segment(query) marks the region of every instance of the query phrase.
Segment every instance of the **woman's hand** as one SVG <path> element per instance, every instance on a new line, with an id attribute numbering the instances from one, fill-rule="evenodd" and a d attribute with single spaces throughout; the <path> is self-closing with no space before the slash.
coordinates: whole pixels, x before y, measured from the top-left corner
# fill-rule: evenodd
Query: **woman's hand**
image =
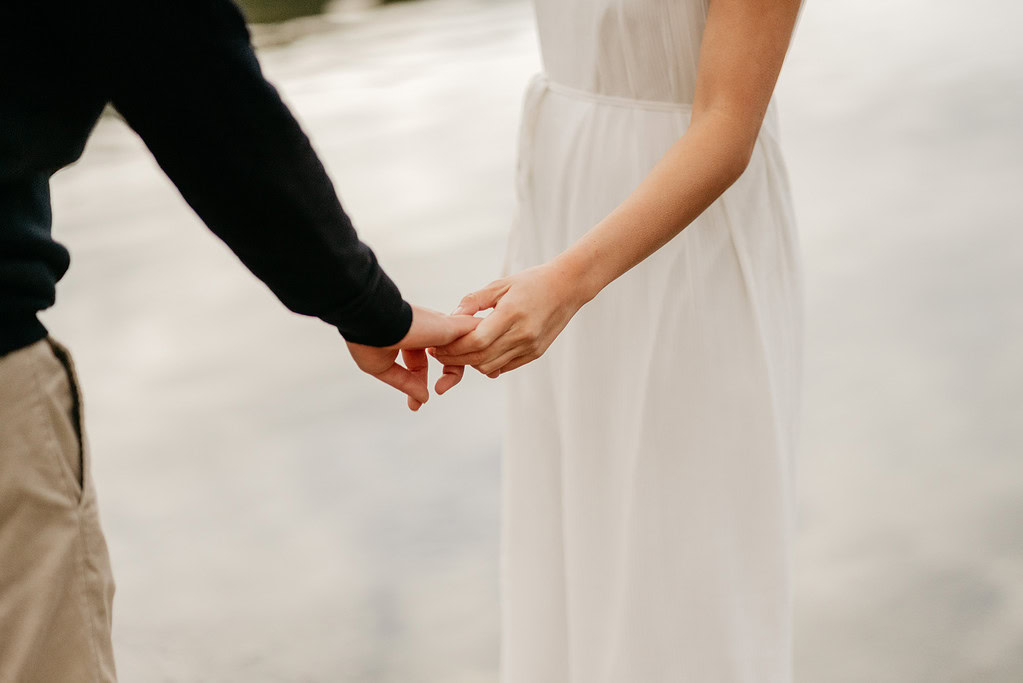
<path id="1" fill-rule="evenodd" d="M 585 285 L 586 278 L 579 277 L 567 260 L 556 260 L 496 281 L 464 297 L 454 314 L 473 315 L 482 310 L 495 309 L 472 332 L 445 346 L 438 347 L 430 352 L 445 366 L 444 374 L 436 385 L 437 394 L 442 394 L 460 381 L 465 365 L 470 365 L 492 378 L 517 368 L 540 357 L 557 337 L 575 314 L 593 295 Z"/>

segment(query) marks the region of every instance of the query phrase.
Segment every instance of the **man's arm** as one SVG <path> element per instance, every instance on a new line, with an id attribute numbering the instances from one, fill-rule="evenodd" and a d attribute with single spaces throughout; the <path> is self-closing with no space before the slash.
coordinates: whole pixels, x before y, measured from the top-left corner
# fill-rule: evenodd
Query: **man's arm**
<path id="1" fill-rule="evenodd" d="M 374 346 L 394 345 L 405 337 L 412 323 L 412 311 L 366 245 L 360 242 L 323 167 L 304 133 L 273 87 L 263 78 L 242 17 L 230 0 L 116 0 L 105 5 L 110 8 L 104 44 L 110 100 L 143 141 L 198 215 L 292 311 L 320 318 L 338 328 L 347 341 Z"/>

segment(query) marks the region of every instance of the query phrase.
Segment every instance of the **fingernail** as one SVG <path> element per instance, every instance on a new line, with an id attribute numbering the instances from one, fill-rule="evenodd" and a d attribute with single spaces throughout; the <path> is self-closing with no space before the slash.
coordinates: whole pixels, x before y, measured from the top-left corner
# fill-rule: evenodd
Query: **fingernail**
<path id="1" fill-rule="evenodd" d="M 458 315 L 462 314 L 464 309 L 461 305 L 459 305 L 452 311 L 451 315 Z"/>

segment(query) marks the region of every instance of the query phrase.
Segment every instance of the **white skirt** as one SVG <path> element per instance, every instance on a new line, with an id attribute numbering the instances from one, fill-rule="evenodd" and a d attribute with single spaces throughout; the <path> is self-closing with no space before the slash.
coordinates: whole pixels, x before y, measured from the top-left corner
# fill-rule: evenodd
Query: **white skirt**
<path id="1" fill-rule="evenodd" d="M 543 358 L 501 378 L 509 390 L 504 480 L 502 681 L 508 683 L 788 683 L 791 679 L 790 556 L 793 532 L 793 456 L 799 389 L 801 292 L 797 237 L 772 105 L 746 172 L 724 195 L 670 243 L 608 287 L 580 311 Z M 519 165 L 519 210 L 510 241 L 507 266 L 511 272 L 548 261 L 564 250 L 623 201 L 687 129 L 689 106 L 603 96 L 564 87 L 538 76 L 530 87 L 524 112 Z"/>

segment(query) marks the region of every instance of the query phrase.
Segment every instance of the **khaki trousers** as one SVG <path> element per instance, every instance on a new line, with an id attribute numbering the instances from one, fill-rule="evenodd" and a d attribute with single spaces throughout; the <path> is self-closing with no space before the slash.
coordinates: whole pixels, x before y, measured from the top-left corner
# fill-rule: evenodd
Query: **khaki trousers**
<path id="1" fill-rule="evenodd" d="M 111 614 L 114 585 L 105 541 L 102 533 L 81 422 L 81 401 L 75 374 L 68 351 L 52 340 L 45 340 L 0 357 L 0 683 L 107 683 L 116 681 L 111 643 Z"/>

